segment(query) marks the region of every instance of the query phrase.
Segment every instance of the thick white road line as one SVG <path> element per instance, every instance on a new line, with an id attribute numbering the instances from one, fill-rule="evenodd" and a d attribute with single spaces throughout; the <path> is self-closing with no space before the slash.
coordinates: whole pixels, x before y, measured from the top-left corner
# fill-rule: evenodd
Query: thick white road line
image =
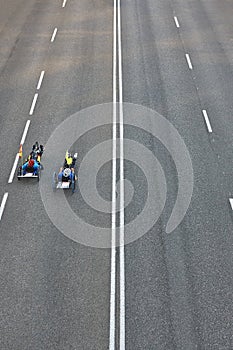
<path id="1" fill-rule="evenodd" d="M 66 5 L 67 0 L 64 0 L 62 6 L 63 9 Z"/>
<path id="2" fill-rule="evenodd" d="M 2 200 L 0 208 L 0 222 L 2 218 L 2 216 L 4 211 L 8 196 L 8 193 L 5 193 Z"/>
<path id="3" fill-rule="evenodd" d="M 40 77 L 37 85 L 37 90 L 41 89 L 40 88 L 44 77 L 45 71 L 41 71 Z"/>
<path id="4" fill-rule="evenodd" d="M 186 56 L 186 59 L 190 70 L 194 69 L 193 68 L 189 54 L 184 55 Z"/>
<path id="5" fill-rule="evenodd" d="M 117 19 L 116 12 L 116 0 L 114 0 L 114 6 L 113 29 L 113 123 L 112 157 L 112 214 L 111 221 L 112 219 L 111 238 L 111 264 L 110 287 L 110 316 L 109 339 L 109 350 L 115 350 L 115 338 L 116 334 L 115 330 L 116 302 L 116 94 L 117 96 L 116 89 L 116 75 L 117 77 L 116 71 L 117 63 L 116 54 L 117 50 L 116 33 L 116 23 Z"/>
<path id="6" fill-rule="evenodd" d="M 120 252 L 120 315 L 119 350 L 125 350 L 125 249 L 124 242 L 125 244 L 124 229 L 124 167 L 124 126 L 123 103 L 123 95 L 122 72 L 122 52 L 121 29 L 121 0 L 118 0 L 117 9 L 118 7 L 118 55 L 119 93 L 119 108 L 120 130 L 120 244 L 119 248 Z"/>
<path id="7" fill-rule="evenodd" d="M 51 42 L 54 42 L 58 29 L 56 28 L 55 28 L 52 35 L 51 40 Z"/>
<path id="8" fill-rule="evenodd" d="M 19 155 L 17 152 L 15 159 L 10 175 L 8 182 L 8 183 L 12 183 L 13 181 L 14 176 L 17 166 L 19 159 Z"/>
<path id="9" fill-rule="evenodd" d="M 12 183 L 13 181 L 14 176 L 18 163 L 19 159 L 19 155 L 17 152 L 15 159 L 10 175 L 8 181 L 8 183 Z M 30 120 L 29 119 L 26 123 L 23 134 L 21 140 L 20 144 L 23 145 L 25 141 L 30 124 Z"/>
<path id="10" fill-rule="evenodd" d="M 25 141 L 27 134 L 30 124 L 30 120 L 27 120 L 24 131 L 22 137 L 20 144 L 23 145 Z"/>
<path id="11" fill-rule="evenodd" d="M 35 107 L 38 97 L 38 93 L 37 92 L 34 96 L 30 110 L 29 115 L 33 115 Z"/>
<path id="12" fill-rule="evenodd" d="M 180 28 L 180 25 L 178 20 L 176 16 L 174 16 L 174 20 L 177 28 Z"/>
<path id="13" fill-rule="evenodd" d="M 209 133 L 212 133 L 212 129 L 209 119 L 208 115 L 206 110 L 202 110 L 203 115 L 206 123 L 207 128 Z"/>
<path id="14" fill-rule="evenodd" d="M 233 198 L 229 198 L 230 206 L 231 204 L 231 208 L 233 211 Z"/>

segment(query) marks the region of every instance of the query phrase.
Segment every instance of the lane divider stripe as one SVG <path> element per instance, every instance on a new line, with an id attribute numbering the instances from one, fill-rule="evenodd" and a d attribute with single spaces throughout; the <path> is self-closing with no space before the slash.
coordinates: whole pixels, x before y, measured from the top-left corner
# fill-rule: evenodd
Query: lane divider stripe
<path id="1" fill-rule="evenodd" d="M 186 56 L 186 58 L 188 65 L 191 71 L 193 68 L 189 54 L 184 55 Z"/>
<path id="2" fill-rule="evenodd" d="M 180 25 L 178 20 L 176 16 L 174 18 L 175 23 L 177 28 L 180 28 Z"/>
<path id="3" fill-rule="evenodd" d="M 41 71 L 40 77 L 37 85 L 37 90 L 41 89 L 40 88 L 44 77 L 45 71 Z"/>
<path id="4" fill-rule="evenodd" d="M 14 175 L 18 164 L 19 158 L 19 153 L 17 153 L 15 159 L 11 172 L 9 178 L 8 182 L 9 184 L 13 182 Z M 30 124 L 30 120 L 29 119 L 26 123 L 22 137 L 20 144 L 23 145 L 25 141 L 26 137 Z"/>
<path id="5" fill-rule="evenodd" d="M 33 115 L 35 107 L 38 97 L 38 93 L 35 93 L 32 103 L 30 110 L 29 115 Z"/>
<path id="6" fill-rule="evenodd" d="M 208 115 L 206 110 L 202 110 L 203 115 L 205 120 L 206 125 L 209 133 L 212 133 L 212 129 L 209 119 Z"/>
<path id="7" fill-rule="evenodd" d="M 53 43 L 56 36 L 58 30 L 59 29 L 55 28 L 52 35 L 51 39 L 51 43 L 52 41 Z"/>
<path id="8" fill-rule="evenodd" d="M 0 221 L 1 221 L 5 207 L 7 201 L 8 195 L 8 193 L 5 193 L 2 200 L 0 210 Z"/>
<path id="9" fill-rule="evenodd" d="M 230 206 L 231 204 L 231 208 L 233 211 L 233 198 L 229 198 Z"/>

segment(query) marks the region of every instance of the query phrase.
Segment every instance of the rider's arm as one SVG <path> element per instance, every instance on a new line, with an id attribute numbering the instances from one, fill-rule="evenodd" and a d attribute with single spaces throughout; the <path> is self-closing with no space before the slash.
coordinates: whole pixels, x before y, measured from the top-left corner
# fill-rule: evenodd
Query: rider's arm
<path id="1" fill-rule="evenodd" d="M 24 165 L 23 163 L 22 169 L 25 170 L 27 168 L 28 164 L 28 163 L 27 161 Z"/>

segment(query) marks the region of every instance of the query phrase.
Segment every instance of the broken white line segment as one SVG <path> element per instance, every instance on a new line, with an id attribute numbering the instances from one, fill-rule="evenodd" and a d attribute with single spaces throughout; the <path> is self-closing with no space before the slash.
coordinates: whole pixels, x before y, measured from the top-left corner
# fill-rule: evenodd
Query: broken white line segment
<path id="1" fill-rule="evenodd" d="M 14 175 L 18 164 L 19 158 L 19 153 L 17 153 L 15 159 L 10 176 L 8 182 L 8 183 L 12 183 L 13 181 Z M 29 119 L 26 123 L 24 131 L 22 137 L 20 144 L 23 145 L 25 141 L 26 137 L 30 124 L 30 120 Z"/>
<path id="2" fill-rule="evenodd" d="M 40 77 L 37 85 L 37 90 L 41 89 L 40 88 L 44 77 L 45 71 L 41 71 Z"/>
<path id="3" fill-rule="evenodd" d="M 233 209 L 233 198 L 229 198 L 230 203 L 231 207 L 232 211 Z"/>
<path id="4" fill-rule="evenodd" d="M 189 54 L 186 54 L 186 58 L 188 65 L 191 71 L 193 68 Z"/>
<path id="5" fill-rule="evenodd" d="M 26 123 L 24 131 L 22 137 L 20 144 L 21 145 L 23 145 L 25 141 L 26 137 L 30 124 L 30 120 L 29 119 Z"/>
<path id="6" fill-rule="evenodd" d="M 176 16 L 174 18 L 175 23 L 177 28 L 180 28 L 180 25 L 178 20 Z"/>
<path id="7" fill-rule="evenodd" d="M 202 110 L 203 115 L 206 123 L 207 128 L 209 133 L 212 133 L 212 128 L 209 120 L 208 115 L 206 110 Z"/>
<path id="8" fill-rule="evenodd" d="M 13 181 L 14 176 L 16 169 L 19 159 L 19 155 L 17 152 L 15 159 L 11 173 L 9 178 L 8 183 L 12 183 Z"/>
<path id="9" fill-rule="evenodd" d="M 5 193 L 3 197 L 0 209 L 0 222 L 2 218 L 2 216 L 4 211 L 8 196 L 8 193 Z"/>
<path id="10" fill-rule="evenodd" d="M 34 109 L 37 101 L 38 95 L 38 94 L 37 92 L 34 96 L 30 110 L 29 115 L 33 115 Z"/>
<path id="11" fill-rule="evenodd" d="M 62 6 L 63 9 L 66 5 L 67 0 L 64 0 Z"/>
<path id="12" fill-rule="evenodd" d="M 52 35 L 51 40 L 51 42 L 54 42 L 55 37 L 57 33 L 57 30 L 59 29 L 55 28 Z"/>

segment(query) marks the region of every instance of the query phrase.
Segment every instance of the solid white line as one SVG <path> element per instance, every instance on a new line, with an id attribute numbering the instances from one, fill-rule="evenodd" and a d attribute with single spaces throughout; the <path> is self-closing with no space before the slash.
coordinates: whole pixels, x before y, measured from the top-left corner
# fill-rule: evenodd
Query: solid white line
<path id="1" fill-rule="evenodd" d="M 23 145 L 25 141 L 26 137 L 30 124 L 30 120 L 27 120 L 24 131 L 22 137 L 20 144 Z"/>
<path id="2" fill-rule="evenodd" d="M 116 297 L 116 65 L 117 67 L 116 58 L 116 46 L 117 48 L 116 39 L 116 0 L 114 0 L 114 7 L 113 30 L 113 123 L 112 157 L 112 214 L 111 221 L 112 219 L 111 238 L 111 264 L 110 287 L 110 317 L 109 340 L 109 350 L 115 350 L 115 333 Z"/>
<path id="3" fill-rule="evenodd" d="M 12 183 L 13 181 L 14 176 L 16 169 L 19 159 L 19 155 L 17 152 L 15 159 L 12 170 L 10 174 L 10 176 L 8 182 L 8 183 Z"/>
<path id="4" fill-rule="evenodd" d="M 38 94 L 37 92 L 34 96 L 30 110 L 29 115 L 33 115 L 34 109 L 37 101 L 38 95 Z"/>
<path id="5" fill-rule="evenodd" d="M 66 5 L 67 0 L 64 0 L 62 6 L 63 9 Z"/>
<path id="6" fill-rule="evenodd" d="M 8 193 L 5 193 L 3 197 L 0 209 L 0 222 L 2 218 L 2 216 L 4 211 L 8 196 Z"/>
<path id="7" fill-rule="evenodd" d="M 231 207 L 232 211 L 233 209 L 233 198 L 229 198 L 230 203 Z"/>
<path id="8" fill-rule="evenodd" d="M 118 0 L 118 55 L 119 93 L 119 104 L 120 126 L 120 244 L 119 248 L 120 252 L 120 328 L 119 337 L 120 335 L 119 344 L 119 350 L 125 350 L 125 253 L 124 248 L 125 241 L 124 232 L 124 190 L 124 127 L 123 104 L 123 95 L 122 72 L 122 53 L 121 30 L 121 0 Z"/>
<path id="9" fill-rule="evenodd" d="M 186 54 L 186 59 L 189 67 L 192 71 L 193 68 L 189 54 Z"/>
<path id="10" fill-rule="evenodd" d="M 180 28 L 180 25 L 178 20 L 176 16 L 174 18 L 175 23 L 177 28 Z"/>
<path id="11" fill-rule="evenodd" d="M 206 123 L 207 128 L 210 134 L 211 132 L 212 134 L 212 129 L 209 119 L 208 115 L 206 110 L 202 110 L 203 115 Z"/>
<path id="12" fill-rule="evenodd" d="M 45 71 L 41 71 L 40 77 L 37 85 L 37 90 L 41 89 L 40 88 L 44 77 Z"/>
<path id="13" fill-rule="evenodd" d="M 52 35 L 51 40 L 51 42 L 54 42 L 55 37 L 57 33 L 57 30 L 59 29 L 55 28 Z"/>

